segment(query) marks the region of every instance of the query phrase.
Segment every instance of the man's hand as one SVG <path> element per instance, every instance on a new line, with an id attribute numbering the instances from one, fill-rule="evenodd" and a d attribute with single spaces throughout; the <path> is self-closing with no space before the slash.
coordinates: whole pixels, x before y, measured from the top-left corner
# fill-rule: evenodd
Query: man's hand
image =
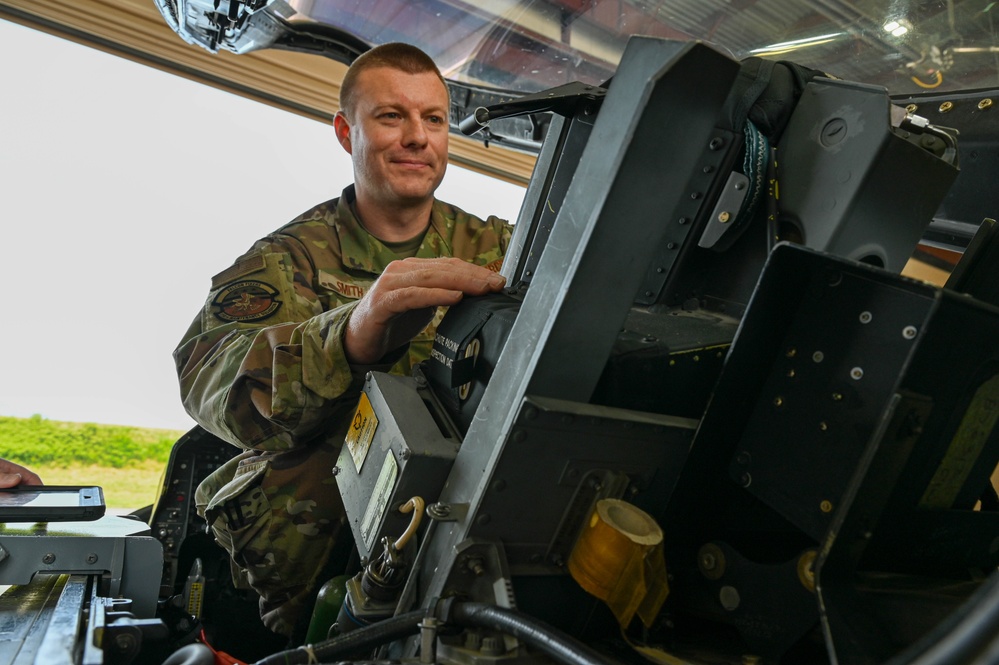
<path id="1" fill-rule="evenodd" d="M 7 488 L 16 486 L 21 484 L 30 485 L 42 485 L 43 483 L 38 475 L 24 467 L 4 459 L 0 459 L 0 488 Z"/>
<path id="2" fill-rule="evenodd" d="M 506 279 L 487 269 L 456 258 L 419 259 L 409 258 L 390 263 L 355 308 L 348 323 L 344 341 L 344 350 L 349 363 L 357 365 L 368 365 L 376 363 L 388 353 L 407 343 L 431 321 L 437 307 L 457 305 L 464 295 L 481 295 L 502 290 Z"/>

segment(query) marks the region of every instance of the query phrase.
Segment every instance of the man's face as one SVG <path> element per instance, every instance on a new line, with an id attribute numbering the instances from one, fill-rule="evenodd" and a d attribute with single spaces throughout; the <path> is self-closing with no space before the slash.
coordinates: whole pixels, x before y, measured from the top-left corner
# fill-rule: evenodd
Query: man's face
<path id="1" fill-rule="evenodd" d="M 382 206 L 412 206 L 429 200 L 443 178 L 447 164 L 448 134 L 448 96 L 443 84 L 433 72 L 409 74 L 393 68 L 379 67 L 364 71 L 358 76 L 353 117 L 345 122 L 341 114 L 336 125 L 338 139 L 352 157 L 358 196 Z"/>

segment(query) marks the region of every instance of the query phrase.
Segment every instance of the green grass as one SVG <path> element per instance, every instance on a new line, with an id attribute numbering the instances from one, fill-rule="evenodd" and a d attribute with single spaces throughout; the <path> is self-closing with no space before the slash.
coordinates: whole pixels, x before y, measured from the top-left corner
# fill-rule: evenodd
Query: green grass
<path id="1" fill-rule="evenodd" d="M 134 510 L 154 503 L 162 480 L 166 464 L 150 460 L 139 465 L 121 468 L 74 464 L 67 466 L 54 466 L 44 465 L 32 467 L 32 470 L 39 474 L 45 483 L 51 485 L 94 485 L 102 487 L 107 508 Z"/>
<path id="2" fill-rule="evenodd" d="M 107 507 L 132 510 L 154 503 L 171 448 L 184 432 L 179 431 L 86 423 L 72 423 L 48 420 L 36 415 L 30 418 L 0 417 L 0 456 L 28 467 L 40 475 L 44 483 L 52 485 L 97 485 L 103 488 Z"/>

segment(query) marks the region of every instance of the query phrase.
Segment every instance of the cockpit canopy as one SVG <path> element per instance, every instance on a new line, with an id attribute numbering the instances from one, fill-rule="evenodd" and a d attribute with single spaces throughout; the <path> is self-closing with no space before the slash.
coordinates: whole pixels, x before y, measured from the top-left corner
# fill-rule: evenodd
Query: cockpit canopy
<path id="1" fill-rule="evenodd" d="M 753 56 L 793 60 L 841 78 L 884 86 L 892 94 L 909 94 L 932 89 L 946 91 L 994 86 L 999 80 L 999 49 L 994 20 L 995 3 L 967 0 L 914 1 L 896 0 L 557 0 L 377 0 L 155 0 L 171 27 L 189 42 L 213 51 L 225 49 L 239 54 L 271 47 L 311 52 L 348 62 L 371 46 L 392 41 L 410 42 L 429 52 L 453 84 L 520 96 L 575 81 L 599 85 L 612 76 L 629 37 L 636 34 L 683 40 L 702 40 L 728 50 L 737 59 Z"/>

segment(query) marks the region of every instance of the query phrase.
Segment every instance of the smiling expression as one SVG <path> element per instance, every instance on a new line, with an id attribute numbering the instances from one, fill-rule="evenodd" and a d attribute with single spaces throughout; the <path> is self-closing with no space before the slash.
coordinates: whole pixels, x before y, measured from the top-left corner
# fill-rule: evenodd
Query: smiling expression
<path id="1" fill-rule="evenodd" d="M 445 87 L 433 72 L 411 74 L 389 67 L 377 67 L 363 71 L 358 78 L 356 99 L 351 119 L 339 112 L 335 125 L 338 139 L 353 159 L 355 183 L 358 198 L 380 207 L 413 207 L 429 203 L 446 170 L 448 142 L 448 96 Z"/>

